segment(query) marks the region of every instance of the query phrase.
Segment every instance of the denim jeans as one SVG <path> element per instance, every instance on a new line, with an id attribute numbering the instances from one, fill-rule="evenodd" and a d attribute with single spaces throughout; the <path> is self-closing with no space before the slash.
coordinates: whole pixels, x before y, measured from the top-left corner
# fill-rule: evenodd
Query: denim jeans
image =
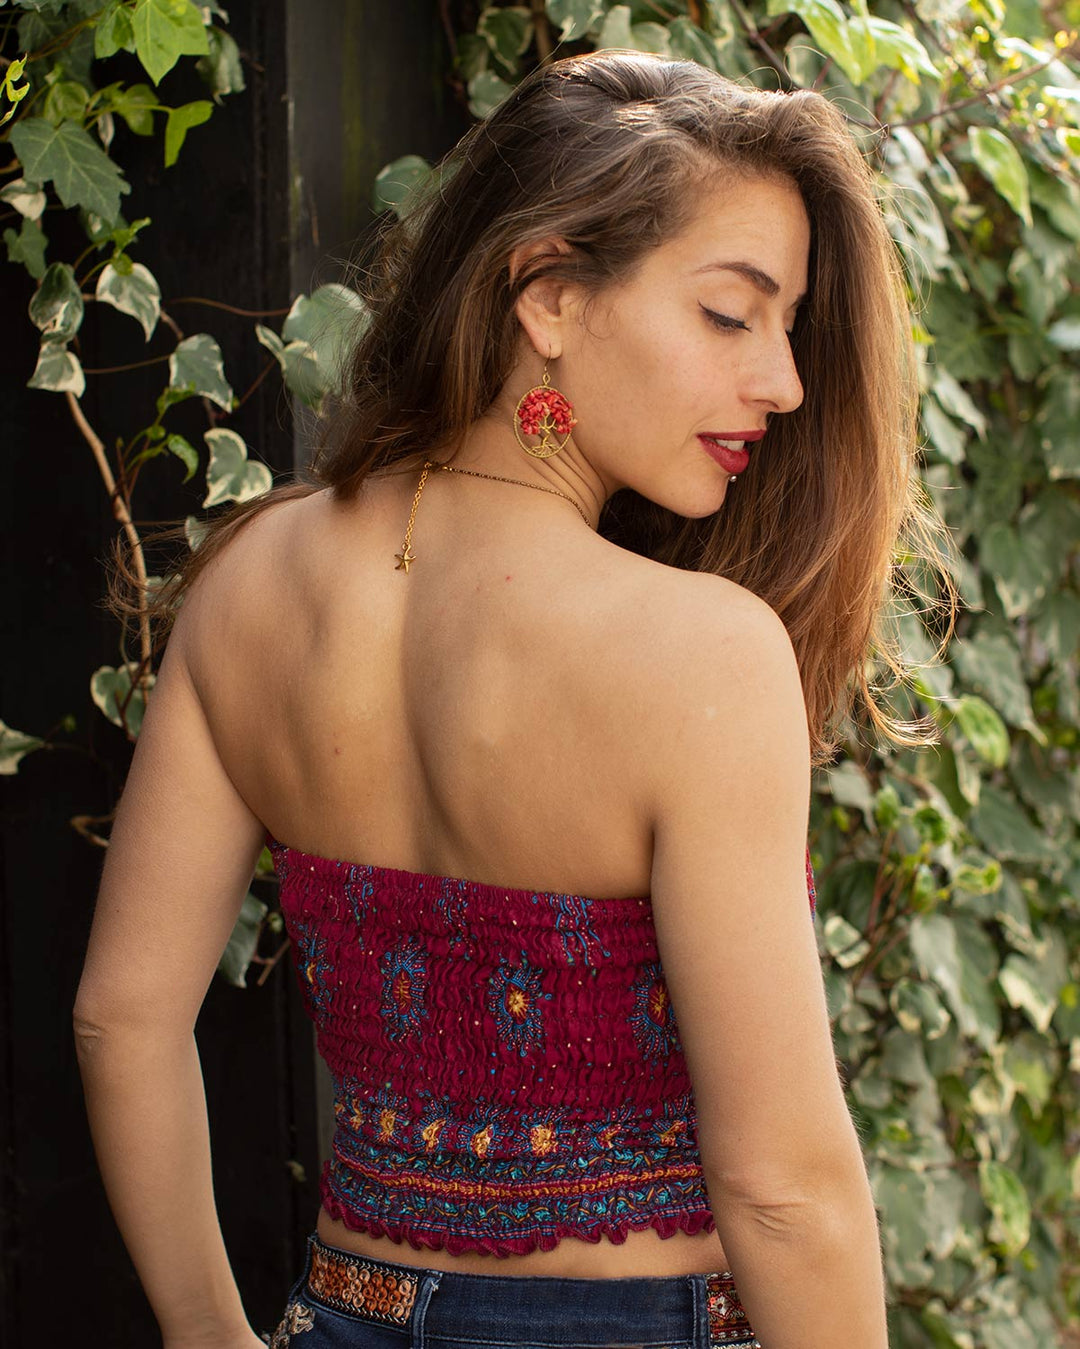
<path id="1" fill-rule="evenodd" d="M 761 1349 L 740 1304 L 730 1273 L 610 1279 L 586 1279 L 449 1273 L 361 1258 L 325 1245 L 310 1236 L 304 1268 L 289 1294 L 284 1318 L 268 1340 L 270 1349 L 631 1349 Z"/>

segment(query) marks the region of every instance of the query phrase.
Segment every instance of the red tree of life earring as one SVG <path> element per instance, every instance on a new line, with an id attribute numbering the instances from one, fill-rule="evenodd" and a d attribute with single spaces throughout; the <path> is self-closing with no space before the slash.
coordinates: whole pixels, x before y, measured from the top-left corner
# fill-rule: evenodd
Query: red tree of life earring
<path id="1" fill-rule="evenodd" d="M 519 401 L 515 410 L 514 421 L 515 434 L 521 448 L 532 457 L 543 459 L 550 458 L 564 447 L 577 420 L 573 415 L 573 409 L 568 399 L 556 388 L 552 386 L 545 361 L 541 384 L 528 390 Z M 539 444 L 531 445 L 526 443 L 522 436 L 540 436 Z M 561 441 L 555 440 L 560 435 Z"/>

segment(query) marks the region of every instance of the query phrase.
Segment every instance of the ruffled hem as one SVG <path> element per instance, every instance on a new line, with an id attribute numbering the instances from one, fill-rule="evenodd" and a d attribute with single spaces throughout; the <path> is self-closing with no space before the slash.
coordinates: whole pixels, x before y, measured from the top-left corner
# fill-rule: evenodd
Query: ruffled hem
<path id="1" fill-rule="evenodd" d="M 329 1215 L 350 1230 L 388 1239 L 398 1245 L 407 1245 L 415 1251 L 436 1250 L 451 1254 L 480 1253 L 500 1257 L 523 1255 L 536 1251 L 550 1251 L 565 1240 L 575 1240 L 593 1244 L 606 1240 L 616 1245 L 623 1245 L 632 1231 L 655 1230 L 663 1240 L 679 1234 L 696 1235 L 701 1232 L 715 1232 L 715 1222 L 710 1211 L 700 1211 L 669 1215 L 660 1213 L 632 1218 L 615 1225 L 601 1222 L 586 1228 L 575 1227 L 555 1232 L 539 1230 L 513 1236 L 460 1235 L 451 1232 L 419 1231 L 405 1224 L 362 1218 L 342 1204 L 327 1187 L 323 1187 L 322 1202 Z"/>

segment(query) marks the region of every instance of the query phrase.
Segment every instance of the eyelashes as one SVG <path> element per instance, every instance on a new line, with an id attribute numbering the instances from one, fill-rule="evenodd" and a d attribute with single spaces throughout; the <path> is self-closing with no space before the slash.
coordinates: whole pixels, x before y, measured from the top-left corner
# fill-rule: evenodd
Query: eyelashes
<path id="1" fill-rule="evenodd" d="M 751 331 L 749 325 L 743 321 L 707 308 L 699 303 L 699 307 L 708 320 L 715 328 L 726 332 L 743 331 L 747 332 Z M 786 330 L 789 340 L 794 334 L 794 328 Z"/>
<path id="2" fill-rule="evenodd" d="M 702 311 L 713 326 L 723 331 L 749 331 L 747 323 L 732 317 L 722 314 L 700 305 Z"/>

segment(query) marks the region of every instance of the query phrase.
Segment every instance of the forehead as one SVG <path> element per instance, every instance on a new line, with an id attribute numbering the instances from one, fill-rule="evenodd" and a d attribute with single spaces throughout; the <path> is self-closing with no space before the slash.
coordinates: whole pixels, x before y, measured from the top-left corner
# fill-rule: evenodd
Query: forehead
<path id="1" fill-rule="evenodd" d="M 702 189 L 691 218 L 684 230 L 656 250 L 652 262 L 658 270 L 669 275 L 673 268 L 683 273 L 725 278 L 739 275 L 715 265 L 734 262 L 747 264 L 778 281 L 782 293 L 800 294 L 806 289 L 810 234 L 809 219 L 799 191 L 791 180 L 779 177 L 747 177 L 732 173 Z"/>

